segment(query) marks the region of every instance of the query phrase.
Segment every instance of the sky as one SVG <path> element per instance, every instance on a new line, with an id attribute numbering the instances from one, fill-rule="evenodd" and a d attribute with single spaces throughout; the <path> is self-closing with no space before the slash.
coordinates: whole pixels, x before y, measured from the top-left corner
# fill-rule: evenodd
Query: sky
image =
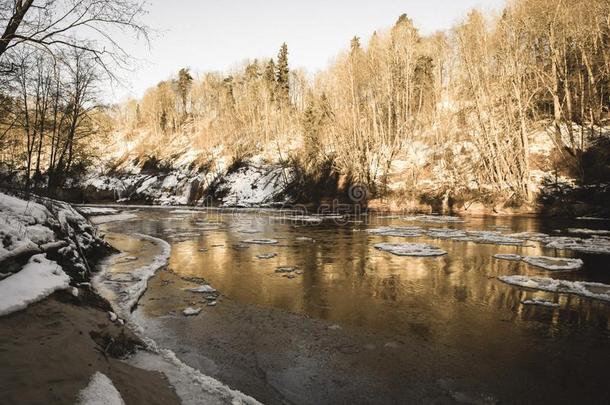
<path id="1" fill-rule="evenodd" d="M 131 97 L 140 98 L 146 89 L 176 74 L 180 68 L 187 67 L 196 75 L 209 71 L 229 71 L 247 59 L 275 57 L 282 43 L 286 42 L 289 49 L 289 63 L 292 68 L 303 68 L 311 74 L 326 67 L 335 55 L 348 47 L 350 39 L 355 35 L 366 41 L 374 31 L 390 27 L 402 13 L 407 13 L 423 35 L 450 28 L 474 8 L 492 12 L 503 7 L 505 0 L 281 0 L 148 0 L 148 13 L 142 20 L 154 30 L 149 46 L 132 38 L 120 38 L 119 43 L 137 60 L 132 71 L 122 73 L 124 85 L 108 89 L 108 99 L 115 102 Z"/>

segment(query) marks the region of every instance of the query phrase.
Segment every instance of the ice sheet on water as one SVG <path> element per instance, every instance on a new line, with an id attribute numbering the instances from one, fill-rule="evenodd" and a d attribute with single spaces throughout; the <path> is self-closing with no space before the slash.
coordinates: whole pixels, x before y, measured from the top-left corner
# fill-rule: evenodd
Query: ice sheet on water
<path id="1" fill-rule="evenodd" d="M 276 244 L 279 242 L 278 241 L 274 239 L 259 238 L 256 238 L 252 239 L 247 239 L 242 241 L 243 243 L 252 244 L 258 244 L 267 245 Z"/>
<path id="2" fill-rule="evenodd" d="M 456 216 L 431 215 L 430 215 L 419 215 L 415 216 L 407 216 L 402 218 L 403 220 L 410 221 L 428 222 L 433 223 L 461 223 L 465 221 L 461 218 Z"/>
<path id="3" fill-rule="evenodd" d="M 93 285 L 98 290 L 110 290 L 115 297 L 112 302 L 116 312 L 123 318 L 129 319 L 131 311 L 141 296 L 146 290 L 148 280 L 155 274 L 157 270 L 166 265 L 168 262 L 171 250 L 171 246 L 165 241 L 161 239 L 147 235 L 135 233 L 135 237 L 152 242 L 160 248 L 159 254 L 148 264 L 135 269 L 128 274 L 132 279 L 119 283 L 108 283 L 107 276 L 107 272 L 101 271 L 93 278 Z"/>
<path id="4" fill-rule="evenodd" d="M 610 235 L 610 230 L 591 229 L 585 228 L 569 228 L 568 227 L 567 232 L 573 234 L 594 235 Z"/>
<path id="5" fill-rule="evenodd" d="M 384 227 L 369 229 L 368 232 L 373 234 L 385 236 L 406 237 L 418 237 L 424 235 L 424 230 L 420 227 L 414 226 L 412 227 Z"/>
<path id="6" fill-rule="evenodd" d="M 515 254 L 495 254 L 493 257 L 497 259 L 515 261 L 519 261 L 523 258 L 519 255 Z"/>
<path id="7" fill-rule="evenodd" d="M 77 400 L 77 405 L 125 405 L 125 403 L 119 392 L 115 387 L 110 379 L 105 375 L 99 372 L 95 372 L 86 388 L 83 389 L 79 394 Z"/>
<path id="8" fill-rule="evenodd" d="M 277 256 L 277 253 L 266 253 L 262 254 L 259 254 L 255 256 L 259 259 L 263 259 L 264 260 L 273 258 Z"/>
<path id="9" fill-rule="evenodd" d="M 549 237 L 549 235 L 544 233 L 525 231 L 527 232 L 521 232 L 505 235 L 512 238 L 527 240 L 539 241 L 543 241 L 544 239 Z"/>
<path id="10" fill-rule="evenodd" d="M 590 238 L 585 239 L 577 237 L 550 237 L 545 240 L 545 247 L 563 250 L 571 250 L 588 253 L 601 254 L 610 254 L 610 238 L 598 236 L 594 236 Z"/>
<path id="11" fill-rule="evenodd" d="M 556 257 L 542 256 L 524 256 L 522 259 L 525 263 L 548 270 L 556 271 L 569 270 L 576 270 L 583 266 L 583 262 L 581 259 L 567 258 Z"/>
<path id="12" fill-rule="evenodd" d="M 535 305 L 549 307 L 559 307 L 560 305 L 551 301 L 546 300 L 538 298 L 531 298 L 533 299 L 527 299 L 520 302 L 524 305 Z"/>
<path id="13" fill-rule="evenodd" d="M 478 243 L 487 244 L 510 245 L 522 245 L 524 241 L 520 239 L 505 235 L 495 231 L 467 231 L 468 236 L 472 237 L 474 242 Z"/>
<path id="14" fill-rule="evenodd" d="M 419 256 L 424 257 L 445 255 L 447 252 L 434 246 L 428 244 L 414 243 L 379 243 L 374 245 L 375 248 L 379 250 L 386 251 L 398 256 Z"/>
<path id="15" fill-rule="evenodd" d="M 501 276 L 497 279 L 505 283 L 520 287 L 529 288 L 543 291 L 572 294 L 583 296 L 589 298 L 610 302 L 610 285 L 592 282 L 559 280 L 543 277 L 534 277 L 518 275 L 511 275 L 509 276 Z"/>
<path id="16" fill-rule="evenodd" d="M 438 239 L 447 239 L 464 240 L 468 237 L 466 232 L 461 230 L 454 229 L 448 228 L 430 228 L 427 232 L 427 236 L 431 238 Z"/>

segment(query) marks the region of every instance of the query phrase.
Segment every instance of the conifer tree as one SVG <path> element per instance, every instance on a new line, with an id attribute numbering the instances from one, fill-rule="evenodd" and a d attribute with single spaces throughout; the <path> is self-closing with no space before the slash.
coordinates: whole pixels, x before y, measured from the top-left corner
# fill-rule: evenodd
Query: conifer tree
<path id="1" fill-rule="evenodd" d="M 289 77 L 288 54 L 288 48 L 286 44 L 287 43 L 283 43 L 280 49 L 278 56 L 278 62 L 276 74 L 276 80 L 279 99 L 284 102 L 288 102 L 289 98 Z"/>

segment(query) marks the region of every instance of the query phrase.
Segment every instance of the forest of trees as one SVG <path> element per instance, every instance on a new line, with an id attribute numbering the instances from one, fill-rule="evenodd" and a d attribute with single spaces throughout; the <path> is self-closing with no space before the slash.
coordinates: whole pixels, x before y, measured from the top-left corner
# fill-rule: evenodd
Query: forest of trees
<path id="1" fill-rule="evenodd" d="M 392 161 L 415 141 L 428 145 L 437 164 L 444 165 L 452 175 L 444 178 L 448 191 L 474 179 L 478 185 L 521 202 L 531 200 L 529 143 L 532 132 L 548 129 L 556 148 L 556 162 L 580 182 L 585 180 L 583 153 L 608 123 L 610 103 L 610 0 L 510 0 L 501 14 L 491 17 L 474 10 L 452 30 L 423 37 L 408 16 L 402 15 L 390 29 L 373 33 L 366 45 L 355 36 L 327 69 L 310 78 L 304 71 L 289 69 L 289 49 L 284 43 L 274 59 L 252 60 L 230 74 L 208 73 L 195 76 L 188 68 L 149 89 L 141 99 L 103 110 L 96 101 L 96 88 L 109 63 L 94 50 L 67 45 L 49 55 L 36 46 L 9 59 L 2 52 L 2 86 L 0 97 L 0 164 L 11 170 L 21 170 L 26 181 L 45 172 L 51 185 L 54 172 L 66 173 L 95 153 L 95 142 L 86 142 L 87 135 L 115 132 L 128 139 L 133 131 L 149 130 L 157 142 L 185 133 L 194 148 L 206 151 L 222 145 L 234 160 L 243 160 L 264 150 L 276 150 L 282 161 L 299 166 L 299 171 L 313 177 L 327 165 L 382 196 L 386 191 Z M 415 187 L 421 168 L 413 168 L 404 179 L 407 186 Z M 457 159 L 461 149 L 471 148 L 471 158 L 464 162 Z M 5 41 L 6 31 L 0 44 L 16 47 L 20 37 Z M 49 40 L 34 35 L 33 46 Z M 102 1 L 127 6 L 129 1 Z"/>

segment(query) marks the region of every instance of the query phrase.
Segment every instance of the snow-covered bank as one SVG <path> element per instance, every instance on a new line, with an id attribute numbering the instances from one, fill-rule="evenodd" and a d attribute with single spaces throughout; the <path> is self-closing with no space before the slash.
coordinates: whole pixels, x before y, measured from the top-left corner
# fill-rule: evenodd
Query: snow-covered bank
<path id="1" fill-rule="evenodd" d="M 97 230 L 80 214 L 68 204 L 55 200 L 34 196 L 27 200 L 6 194 L 0 193 L 0 274 L 0 315 L 23 309 L 29 304 L 43 299 L 58 289 L 67 288 L 70 282 L 85 281 L 89 278 L 89 260 L 111 250 L 110 246 L 97 236 Z"/>

